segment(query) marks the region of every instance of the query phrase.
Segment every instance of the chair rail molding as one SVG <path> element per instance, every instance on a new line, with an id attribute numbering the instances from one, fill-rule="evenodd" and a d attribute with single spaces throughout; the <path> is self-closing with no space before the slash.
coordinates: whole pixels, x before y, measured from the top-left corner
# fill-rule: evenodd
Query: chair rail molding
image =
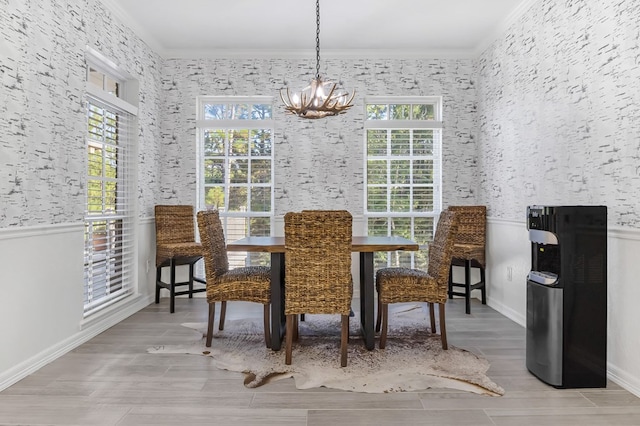
<path id="1" fill-rule="evenodd" d="M 51 224 L 28 226 L 19 226 L 0 228 L 0 240 L 5 240 L 38 236 L 47 235 L 77 232 L 83 230 L 84 224 L 83 222 L 69 222 L 71 223 Z"/>

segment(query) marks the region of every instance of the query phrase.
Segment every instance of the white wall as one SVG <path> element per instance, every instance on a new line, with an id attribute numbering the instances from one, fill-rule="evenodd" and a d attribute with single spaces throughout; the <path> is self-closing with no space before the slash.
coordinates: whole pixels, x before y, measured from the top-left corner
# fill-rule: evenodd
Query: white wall
<path id="1" fill-rule="evenodd" d="M 637 124 L 640 113 L 640 69 L 637 65 L 640 49 L 637 29 L 640 24 L 640 2 L 629 0 L 611 2 L 585 1 L 539 0 L 478 59 L 478 202 L 488 206 L 489 223 L 488 234 L 488 293 L 490 305 L 524 325 L 526 301 L 524 279 L 530 267 L 530 251 L 525 224 L 526 205 L 569 205 L 580 204 L 608 206 L 609 247 L 608 258 L 608 373 L 610 377 L 640 396 L 640 368 L 637 361 L 640 348 L 637 326 L 640 322 L 640 311 L 634 302 L 638 300 L 638 237 L 640 225 L 640 129 Z M 514 266 L 513 281 L 506 280 L 508 266 Z"/>
<path id="2" fill-rule="evenodd" d="M 531 268 L 531 246 L 525 221 L 511 221 L 488 218 L 487 229 L 487 245 L 486 249 L 487 263 L 486 278 L 487 304 L 522 326 L 526 326 L 526 277 Z M 511 274 L 508 273 L 511 267 Z"/>
<path id="3" fill-rule="evenodd" d="M 640 275 L 640 263 L 637 258 L 640 251 L 640 230 L 636 228 L 620 227 L 609 227 L 608 248 L 608 373 L 610 377 L 623 386 L 640 396 L 640 365 L 638 356 L 640 349 L 640 340 L 638 330 L 640 322 L 640 310 L 637 303 L 640 298 L 640 286 L 638 282 Z"/>
<path id="4" fill-rule="evenodd" d="M 127 28 L 115 21 L 99 0 L 69 0 L 49 2 L 0 1 L 0 292 L 0 390 L 150 303 L 153 295 L 154 255 L 153 221 L 146 218 L 152 215 L 159 188 L 158 167 L 160 154 L 158 121 L 160 100 L 160 58 Z M 86 200 L 86 169 L 85 51 L 87 46 L 99 51 L 139 81 L 140 92 L 137 139 L 138 148 L 136 206 L 140 219 L 137 228 L 136 294 L 88 322 L 82 319 L 84 229 L 82 224 Z M 150 274 L 146 273 L 146 261 L 151 257 Z"/>
<path id="5" fill-rule="evenodd" d="M 60 226 L 28 227 L 0 230 L 0 257 L 3 263 L 0 290 L 3 294 L 0 312 L 0 336 L 2 336 L 3 349 L 0 353 L 0 372 L 3 372 L 42 351 L 59 343 L 78 331 L 82 313 L 83 299 L 82 286 L 76 284 L 83 281 L 82 261 L 70 262 L 71 258 L 82 259 L 83 235 L 83 223 L 78 223 Z M 77 246 L 77 250 L 60 250 L 60 247 L 72 247 Z"/>
<path id="6" fill-rule="evenodd" d="M 83 288 L 84 278 L 83 263 L 84 223 L 8 228 L 0 228 L 0 257 L 2 264 L 0 271 L 0 291 L 2 295 L 0 306 L 0 339 L 2 346 L 0 353 L 0 391 L 51 361 L 151 303 L 152 299 L 155 268 L 147 275 L 144 270 L 139 270 L 139 291 L 130 297 L 88 321 L 83 320 Z M 139 235 L 146 238 L 140 241 L 138 253 L 143 257 L 155 248 L 148 243 L 154 241 L 147 236 L 153 228 L 153 222 L 139 225 Z M 144 264 L 144 258 L 140 258 L 138 264 Z"/>

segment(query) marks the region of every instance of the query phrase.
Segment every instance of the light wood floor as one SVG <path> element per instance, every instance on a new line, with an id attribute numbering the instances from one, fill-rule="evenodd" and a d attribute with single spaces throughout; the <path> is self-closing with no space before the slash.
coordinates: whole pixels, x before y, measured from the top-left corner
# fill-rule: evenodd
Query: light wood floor
<path id="1" fill-rule="evenodd" d="M 519 425 L 640 425 L 640 399 L 612 382 L 604 389 L 558 390 L 546 385 L 526 371 L 525 364 L 525 329 L 474 299 L 471 315 L 465 315 L 462 299 L 447 303 L 448 335 L 450 344 L 481 354 L 491 362 L 490 377 L 507 391 L 503 397 L 492 397 L 451 390 L 436 389 L 413 393 L 364 394 L 322 389 L 300 391 L 296 389 L 291 378 L 253 389 L 243 387 L 241 374 L 219 370 L 212 366 L 209 357 L 147 354 L 146 349 L 151 345 L 193 342 L 193 332 L 180 325 L 185 322 L 205 322 L 207 306 L 203 298 L 177 300 L 175 314 L 169 314 L 167 298 L 158 305 L 151 305 L 16 384 L 0 393 L 0 425 L 205 425 L 305 425 L 309 426 L 324 425 Z M 237 302 L 228 304 L 228 318 L 250 315 L 260 318 L 262 306 Z"/>

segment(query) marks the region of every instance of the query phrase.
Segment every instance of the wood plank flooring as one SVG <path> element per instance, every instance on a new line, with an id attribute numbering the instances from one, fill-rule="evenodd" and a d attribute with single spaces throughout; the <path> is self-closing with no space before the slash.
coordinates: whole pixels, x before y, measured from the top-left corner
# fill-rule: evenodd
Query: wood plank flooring
<path id="1" fill-rule="evenodd" d="M 472 304 L 471 315 L 465 315 L 463 299 L 456 299 L 447 303 L 447 324 L 449 343 L 483 355 L 491 362 L 490 377 L 507 391 L 503 397 L 489 397 L 455 390 L 437 389 L 409 393 L 363 394 L 324 389 L 296 390 L 292 379 L 282 380 L 253 390 L 243 387 L 241 374 L 219 370 L 212 366 L 209 357 L 147 354 L 147 347 L 160 344 L 180 344 L 194 341 L 194 333 L 179 324 L 186 322 L 202 322 L 206 320 L 207 304 L 203 298 L 177 298 L 175 314 L 169 314 L 167 298 L 158 305 L 153 304 L 0 393 L 0 425 L 209 425 L 258 426 L 383 425 L 549 425 L 558 426 L 581 425 L 640 425 L 640 399 L 612 382 L 604 389 L 558 390 L 544 384 L 525 369 L 525 332 L 523 328 L 476 300 Z M 247 316 L 261 317 L 261 305 L 236 302 L 228 305 L 228 318 Z"/>

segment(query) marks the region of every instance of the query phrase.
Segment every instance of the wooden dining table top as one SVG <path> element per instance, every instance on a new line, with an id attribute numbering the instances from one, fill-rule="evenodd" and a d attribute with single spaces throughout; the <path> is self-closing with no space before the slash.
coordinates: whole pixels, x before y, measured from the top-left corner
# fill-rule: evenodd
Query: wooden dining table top
<path id="1" fill-rule="evenodd" d="M 403 250 L 410 251 L 415 251 L 419 250 L 419 245 L 412 240 L 396 236 L 352 236 L 352 252 L 368 252 L 391 251 Z M 285 253 L 285 237 L 281 236 L 252 236 L 243 238 L 227 244 L 227 251 Z"/>

